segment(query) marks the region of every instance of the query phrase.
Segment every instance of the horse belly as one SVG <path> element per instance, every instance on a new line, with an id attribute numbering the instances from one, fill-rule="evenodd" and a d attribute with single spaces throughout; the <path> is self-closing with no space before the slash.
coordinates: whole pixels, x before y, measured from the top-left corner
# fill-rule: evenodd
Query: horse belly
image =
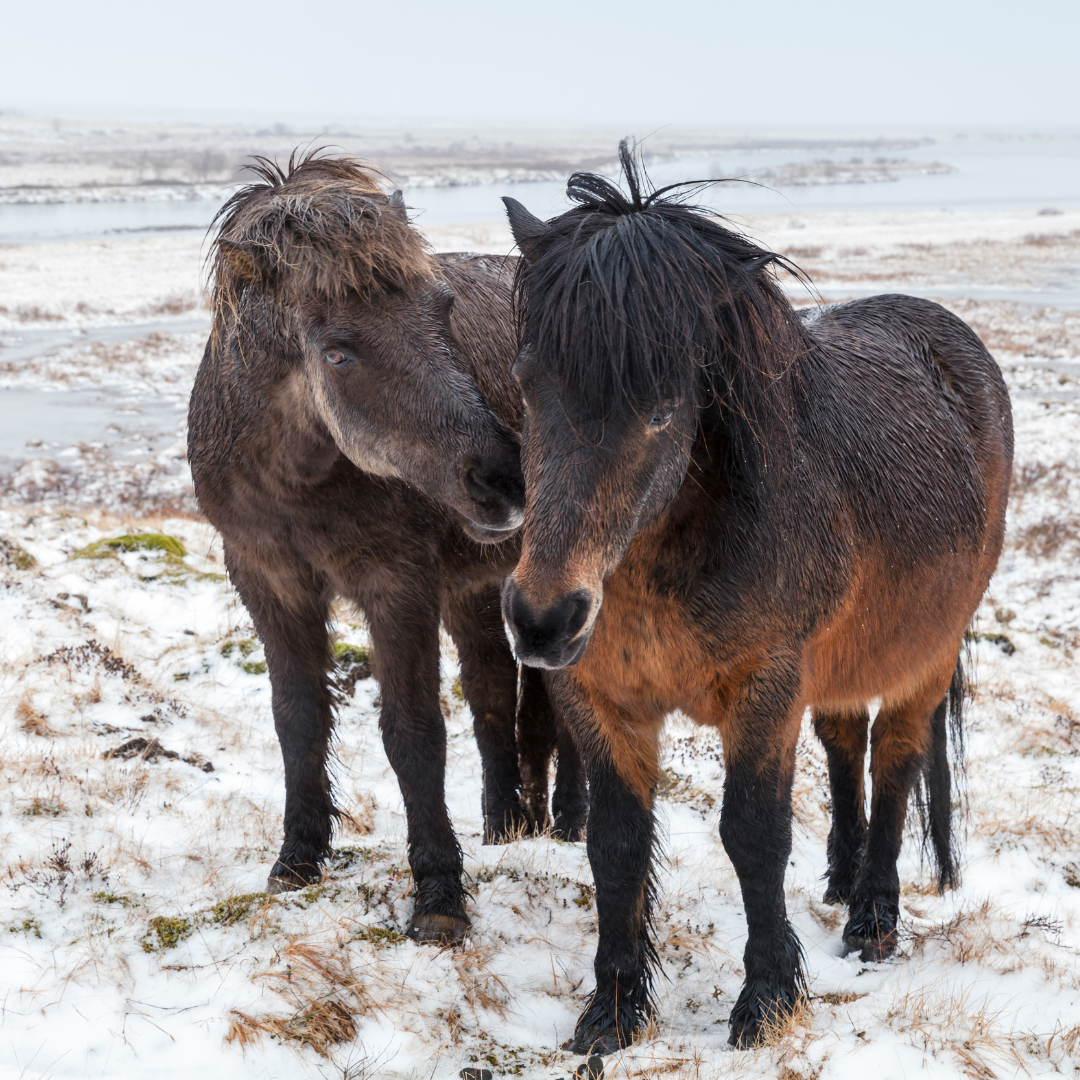
<path id="1" fill-rule="evenodd" d="M 986 560 L 971 552 L 949 555 L 899 574 L 882 560 L 868 559 L 861 564 L 843 604 L 810 640 L 806 652 L 807 697 L 813 705 L 834 708 L 857 707 L 874 698 L 902 699 L 914 693 L 930 679 L 946 677 L 953 671 L 966 629 L 990 580 Z"/>

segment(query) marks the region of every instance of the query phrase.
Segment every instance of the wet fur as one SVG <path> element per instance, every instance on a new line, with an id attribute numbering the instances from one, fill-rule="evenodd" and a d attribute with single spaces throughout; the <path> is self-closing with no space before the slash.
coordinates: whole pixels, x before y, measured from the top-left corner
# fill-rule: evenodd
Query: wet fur
<path id="1" fill-rule="evenodd" d="M 1001 551 L 1012 450 L 1010 401 L 998 368 L 971 330 L 939 305 L 905 296 L 881 296 L 798 315 L 765 267 L 774 258 L 703 212 L 662 194 L 646 197 L 630 154 L 622 151 L 630 196 L 595 175 L 572 178 L 569 193 L 580 205 L 546 224 L 511 203 L 510 221 L 525 257 L 517 279 L 522 348 L 516 367 L 528 407 L 522 445 L 528 508 L 523 556 L 504 592 L 504 610 L 524 661 L 559 670 L 552 687 L 585 753 L 593 798 L 588 843 L 596 881 L 600 936 L 596 960 L 597 993 L 576 1026 L 575 1049 L 609 1048 L 632 1037 L 646 1018 L 655 954 L 647 947 L 658 737 L 665 716 L 676 709 L 722 732 L 726 762 L 720 834 L 740 880 L 748 923 L 744 986 L 731 1015 L 731 1042 L 747 1046 L 770 1018 L 793 1008 L 804 987 L 800 948 L 785 912 L 783 885 L 791 844 L 791 786 L 799 725 L 808 705 L 828 754 L 836 814 L 829 844 L 829 899 L 848 903 L 847 944 L 874 960 L 894 947 L 899 887 L 896 866 L 909 793 L 921 773 L 929 775 L 933 840 L 945 884 L 956 877 L 948 821 L 945 713 L 960 719 L 962 641 Z M 882 699 L 871 733 L 872 813 L 865 819 L 862 780 L 870 699 Z"/>
<path id="2" fill-rule="evenodd" d="M 409 362 L 416 387 L 437 375 L 459 388 L 467 408 L 458 417 L 443 411 L 438 391 L 414 405 L 371 397 L 360 401 L 361 414 L 395 406 L 417 424 L 417 435 L 470 446 L 460 427 L 472 418 L 512 477 L 517 451 L 509 433 L 520 424 L 520 401 L 508 372 L 514 346 L 509 299 L 511 260 L 456 255 L 434 256 L 370 171 L 350 160 L 309 157 L 282 170 L 263 162 L 260 181 L 234 196 L 222 213 L 212 254 L 213 328 L 193 390 L 189 415 L 189 457 L 200 507 L 223 536 L 227 568 L 265 646 L 286 779 L 284 842 L 269 882 L 274 890 L 318 880 L 330 845 L 335 810 L 327 767 L 334 711 L 328 622 L 335 597 L 348 598 L 363 611 L 373 641 L 372 664 L 382 694 L 380 730 L 404 797 L 415 894 L 413 932 L 421 939 L 453 940 L 467 927 L 460 851 L 443 800 L 446 734 L 439 700 L 439 624 L 444 622 L 456 643 L 484 769 L 484 834 L 491 843 L 546 822 L 547 766 L 556 741 L 555 719 L 542 682 L 529 676 L 523 695 L 528 809 L 523 811 L 517 737 L 518 671 L 501 624 L 498 588 L 517 558 L 519 541 L 480 544 L 463 531 L 461 515 L 414 483 L 358 468 L 334 439 L 313 388 L 322 340 L 358 341 L 393 386 L 395 365 Z M 583 827 L 586 802 L 572 743 L 559 743 L 564 790 L 558 827 L 572 837 Z M 397 460 L 411 462 L 412 446 L 393 421 Z"/>

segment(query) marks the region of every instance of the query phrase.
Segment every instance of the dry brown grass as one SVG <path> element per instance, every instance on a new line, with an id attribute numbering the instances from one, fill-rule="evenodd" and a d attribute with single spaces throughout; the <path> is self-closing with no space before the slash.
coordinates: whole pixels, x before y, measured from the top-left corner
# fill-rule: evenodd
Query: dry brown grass
<path id="1" fill-rule="evenodd" d="M 294 1009 L 289 1015 L 255 1017 L 234 1009 L 226 1039 L 243 1047 L 267 1034 L 293 1044 L 309 1046 L 325 1058 L 334 1045 L 352 1041 L 356 1035 L 356 1018 L 372 1010 L 376 1005 L 353 969 L 343 941 L 339 938 L 330 948 L 302 939 L 287 944 L 280 954 L 284 969 L 263 973 L 255 978 L 267 981 Z"/>
<path id="2" fill-rule="evenodd" d="M 54 737 L 57 733 L 48 724 L 44 715 L 34 710 L 29 695 L 25 695 L 15 706 L 14 714 L 22 731 L 40 737 Z"/>
<path id="3" fill-rule="evenodd" d="M 453 952 L 453 965 L 466 1000 L 475 1014 L 480 1010 L 491 1010 L 502 1020 L 505 1016 L 510 1000 L 510 994 L 503 980 L 488 968 L 488 962 L 500 951 L 497 946 L 459 948 Z"/>
<path id="4" fill-rule="evenodd" d="M 1056 516 L 1047 516 L 1039 521 L 1025 527 L 1012 537 L 1012 543 L 1030 556 L 1042 559 L 1048 559 L 1060 554 L 1074 554 L 1080 547 L 1080 518 Z"/>
<path id="5" fill-rule="evenodd" d="M 236 1042 L 244 1049 L 251 1043 L 259 1041 L 264 1033 L 285 1041 L 311 1047 L 322 1057 L 329 1057 L 331 1048 L 336 1045 L 351 1042 L 356 1036 L 357 1029 L 352 1014 L 338 1001 L 313 1001 L 289 1017 L 283 1018 L 269 1017 L 258 1019 L 238 1010 L 232 1010 L 226 1041 L 230 1043 Z"/>

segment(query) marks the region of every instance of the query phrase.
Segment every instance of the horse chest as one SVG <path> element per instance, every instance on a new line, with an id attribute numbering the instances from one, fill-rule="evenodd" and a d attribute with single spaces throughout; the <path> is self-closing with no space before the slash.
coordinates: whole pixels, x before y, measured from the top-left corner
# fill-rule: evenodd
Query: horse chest
<path id="1" fill-rule="evenodd" d="M 576 677 L 591 689 L 633 711 L 641 706 L 666 712 L 687 707 L 705 692 L 711 664 L 703 645 L 703 636 L 683 604 L 678 599 L 635 588 L 628 575 L 616 574 L 607 584 L 602 608 L 587 651 L 575 671 Z"/>

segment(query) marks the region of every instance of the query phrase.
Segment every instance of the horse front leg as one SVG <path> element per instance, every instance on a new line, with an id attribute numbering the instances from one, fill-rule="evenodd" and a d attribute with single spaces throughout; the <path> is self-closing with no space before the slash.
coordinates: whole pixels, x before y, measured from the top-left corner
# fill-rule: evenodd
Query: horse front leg
<path id="1" fill-rule="evenodd" d="M 744 954 L 745 981 L 731 1014 L 729 1043 L 742 1049 L 758 1043 L 764 1027 L 793 1011 L 806 992 L 801 947 L 786 913 L 784 877 L 791 850 L 791 797 L 795 750 L 801 713 L 788 686 L 795 680 L 758 675 L 745 686 L 741 709 L 724 731 L 725 776 L 720 835 L 739 880 L 749 932 Z"/>
<path id="2" fill-rule="evenodd" d="M 264 646 L 272 692 L 272 710 L 284 765 L 286 791 L 283 844 L 267 882 L 267 893 L 276 894 L 320 881 L 322 862 L 330 852 L 332 824 L 336 815 L 327 768 L 333 720 L 333 698 L 327 677 L 331 662 L 327 629 L 328 597 L 321 582 L 313 575 L 295 583 L 287 605 L 259 570 L 227 547 L 226 556 L 231 578 L 250 614 Z"/>
<path id="3" fill-rule="evenodd" d="M 407 934 L 419 942 L 458 944 L 471 924 L 465 909 L 462 856 L 445 803 L 446 732 L 439 699 L 438 583 L 434 570 L 425 576 L 424 568 L 408 567 L 396 575 L 385 569 L 378 578 L 378 586 L 359 598 L 371 631 L 373 672 L 381 687 L 380 729 L 388 759 L 395 772 L 403 798 L 407 825 L 408 855 L 415 891 L 414 911 Z"/>
<path id="4" fill-rule="evenodd" d="M 658 774 L 658 739 L 662 716 L 631 716 L 610 703 L 585 699 L 569 689 L 565 675 L 551 677 L 553 697 L 567 724 L 571 726 L 586 763 L 590 796 L 587 850 L 593 874 L 599 935 L 594 965 L 596 987 L 588 1005 L 580 1017 L 568 1048 L 577 1053 L 609 1053 L 628 1045 L 652 1013 L 652 981 L 659 962 L 652 936 L 651 917 L 654 890 L 653 871 L 655 836 L 653 801 Z"/>
<path id="5" fill-rule="evenodd" d="M 812 713 L 815 732 L 824 746 L 827 756 L 832 807 L 831 824 L 827 847 L 828 877 L 823 902 L 830 904 L 847 903 L 853 893 L 855 882 L 861 867 L 867 828 L 865 808 L 864 774 L 870 713 L 864 708 L 849 714 L 829 712 L 815 708 Z"/>
<path id="6" fill-rule="evenodd" d="M 521 803 L 522 776 L 519 767 L 519 748 L 515 727 L 518 692 L 518 669 L 502 624 L 499 585 L 459 591 L 448 589 L 443 601 L 443 616 L 458 651 L 463 695 L 473 715 L 473 729 L 481 759 L 483 782 L 482 804 L 485 844 L 502 844 L 514 839 L 523 826 L 535 824 L 524 815 Z"/>

